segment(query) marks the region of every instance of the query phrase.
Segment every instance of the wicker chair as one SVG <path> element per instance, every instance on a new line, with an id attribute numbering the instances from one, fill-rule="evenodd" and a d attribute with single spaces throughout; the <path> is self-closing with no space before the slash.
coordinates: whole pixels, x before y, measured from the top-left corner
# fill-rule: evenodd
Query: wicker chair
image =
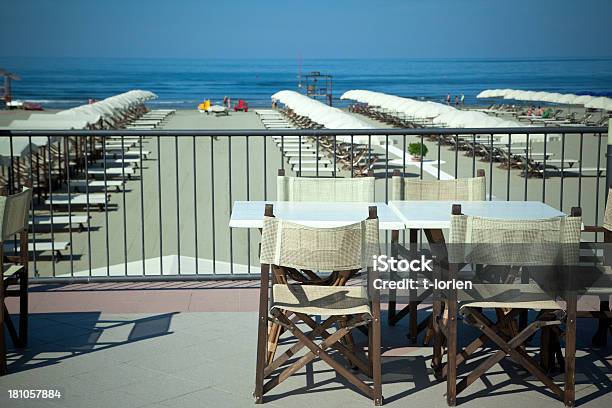
<path id="1" fill-rule="evenodd" d="M 596 318 L 598 321 L 598 328 L 592 339 L 593 345 L 600 347 L 606 347 L 608 338 L 608 332 L 612 333 L 612 313 L 609 300 L 610 294 L 610 287 L 608 286 L 598 291 L 597 288 L 593 288 L 593 294 L 600 296 L 600 308 L 599 313 L 587 312 L 578 312 L 578 318 Z M 612 244 L 612 188 L 608 192 L 608 196 L 604 214 L 603 226 L 584 226 L 584 232 L 603 233 L 604 237 L 604 252 L 610 252 L 607 246 Z M 612 272 L 612 266 L 610 266 L 610 259 L 604 259 L 604 271 L 609 281 Z"/>
<path id="2" fill-rule="evenodd" d="M 395 201 L 423 201 L 427 200 L 436 201 L 456 200 L 467 201 L 481 201 L 486 199 L 486 180 L 484 169 L 477 169 L 477 177 L 464 179 L 440 180 L 407 179 L 401 176 L 399 170 L 395 169 L 393 173 L 391 184 L 390 200 Z M 394 325 L 409 314 L 409 338 L 412 343 L 416 343 L 418 334 L 426 327 L 431 325 L 429 319 L 420 323 L 417 320 L 417 308 L 422 301 L 431 295 L 431 290 L 427 290 L 419 296 L 414 290 L 410 292 L 410 300 L 408 306 L 398 312 L 396 310 L 396 290 L 389 290 L 389 300 L 388 321 L 390 325 Z M 418 230 L 410 228 L 409 233 L 411 247 L 416 248 Z M 393 256 L 413 256 L 413 254 L 399 252 L 400 248 L 396 248 Z M 430 329 L 425 337 L 425 342 L 427 345 L 433 333 Z M 397 276 L 391 276 L 392 281 Z M 426 234 L 431 233 L 426 230 Z"/>
<path id="3" fill-rule="evenodd" d="M 29 212 L 32 198 L 31 189 L 25 189 L 20 193 L 10 196 L 0 196 L 0 237 L 2 242 L 0 243 L 1 275 L 4 283 L 0 287 L 0 304 L 2 308 L 0 315 L 0 375 L 6 374 L 7 370 L 6 361 L 6 346 L 4 336 L 4 324 L 6 326 L 15 346 L 21 348 L 27 346 L 28 308 L 28 242 Z M 4 299 L 12 296 L 20 298 L 19 332 L 18 334 L 10 318 Z M 4 243 L 13 239 L 17 233 L 20 238 L 19 254 L 12 256 L 5 256 L 4 251 Z M 13 285 L 18 285 L 20 289 L 9 289 Z"/>
<path id="4" fill-rule="evenodd" d="M 525 283 L 514 283 L 516 277 L 506 277 L 504 282 L 497 284 L 484 284 L 474 283 L 471 289 L 458 292 L 450 289 L 444 296 L 447 311 L 443 315 L 439 306 L 435 308 L 434 326 L 435 336 L 432 363 L 436 377 L 447 379 L 447 401 L 450 407 L 456 405 L 456 396 L 488 371 L 492 367 L 507 356 L 541 381 L 568 406 L 574 406 L 574 392 L 576 324 L 576 296 L 569 290 L 563 290 L 563 297 L 567 304 L 566 311 L 562 310 L 555 297 L 559 293 L 546 287 L 552 282 L 573 277 L 571 269 L 578 265 L 579 257 L 580 232 L 582 222 L 580 208 L 572 208 L 572 216 L 538 220 L 514 221 L 491 219 L 461 215 L 461 205 L 453 205 L 448 244 L 449 279 L 456 279 L 458 271 L 465 263 L 495 265 L 531 271 L 531 278 Z M 565 324 L 565 389 L 557 385 L 525 350 L 524 343 L 541 328 L 543 338 L 552 336 L 561 337 L 561 324 Z M 483 361 L 457 384 L 457 368 L 472 354 L 485 345 L 488 339 L 500 348 Z M 482 335 L 457 353 L 457 311 L 458 307 L 465 323 L 481 330 Z M 538 317 L 519 332 L 515 320 L 519 310 L 540 310 Z M 498 321 L 493 321 L 483 314 L 482 309 L 495 309 Z M 442 366 L 442 344 L 445 339 L 447 343 L 447 363 Z M 561 350 L 551 350 L 547 347 L 542 349 L 539 359 L 548 358 L 542 354 L 557 352 L 562 360 Z M 561 271 L 562 275 L 544 275 L 543 271 L 549 274 Z M 533 277 L 541 273 L 540 280 Z"/>
<path id="5" fill-rule="evenodd" d="M 374 202 L 374 188 L 375 180 L 373 176 L 354 178 L 321 178 L 293 177 L 285 176 L 284 170 L 280 169 L 277 178 L 277 201 L 321 201 L 344 202 Z"/>
<path id="6" fill-rule="evenodd" d="M 356 224 L 334 228 L 314 228 L 292 223 L 274 218 L 272 205 L 266 205 L 260 257 L 261 265 L 261 282 L 258 329 L 256 379 L 254 396 L 256 403 L 262 403 L 264 394 L 269 391 L 317 357 L 325 362 L 378 405 L 382 404 L 380 353 L 380 306 L 378 290 L 370 290 L 376 271 L 369 271 L 367 289 L 362 286 L 344 286 L 347 280 L 368 266 L 371 256 L 378 253 L 379 234 L 376 207 L 371 207 L 368 219 Z M 272 361 L 268 360 L 268 321 L 283 327 L 299 341 Z M 306 284 L 289 284 L 288 280 L 292 270 L 327 271 L 336 276 L 335 284 L 329 286 Z M 364 361 L 352 348 L 341 341 L 352 329 L 365 326 L 368 330 L 368 361 Z M 354 366 L 373 380 L 373 386 L 367 384 L 328 353 L 329 348 L 336 350 Z M 287 361 L 304 347 L 308 350 L 306 354 L 278 372 Z M 296 325 L 302 321 L 312 332 L 306 333 Z M 328 317 L 318 325 L 312 315 Z M 272 270 L 272 297 L 269 301 L 270 270 Z M 331 333 L 327 330 L 337 324 L 337 330 Z M 323 340 L 318 344 L 313 340 L 320 336 Z"/>

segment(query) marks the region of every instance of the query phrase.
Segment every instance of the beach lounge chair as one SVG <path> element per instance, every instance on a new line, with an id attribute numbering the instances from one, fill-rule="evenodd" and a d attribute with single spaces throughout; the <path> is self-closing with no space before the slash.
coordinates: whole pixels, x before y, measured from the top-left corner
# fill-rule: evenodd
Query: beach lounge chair
<path id="1" fill-rule="evenodd" d="M 370 207 L 369 217 L 362 222 L 337 228 L 313 228 L 274 218 L 272 205 L 268 204 L 265 211 L 260 254 L 261 276 L 257 341 L 257 355 L 254 398 L 256 403 L 263 403 L 264 395 L 291 375 L 301 369 L 316 358 L 320 358 L 341 376 L 366 395 L 378 406 L 382 404 L 380 332 L 380 311 L 379 292 L 370 284 L 377 276 L 377 272 L 371 269 L 370 254 L 379 255 L 379 234 L 376 207 Z M 282 329 L 292 334 L 298 341 L 276 358 L 268 352 L 270 337 Z M 367 328 L 369 343 L 367 361 L 357 354 L 355 347 L 346 339 L 354 328 Z M 355 367 L 368 377 L 373 378 L 373 385 L 369 385 L 329 354 L 328 349 L 335 349 Z M 368 269 L 367 279 L 363 279 L 361 286 L 344 286 L 349 279 L 364 268 Z M 327 280 L 320 278 L 315 271 L 333 271 Z M 306 355 L 290 363 L 291 358 L 302 349 L 306 349 Z M 270 273 L 272 269 L 272 298 L 269 297 Z M 336 323 L 338 330 L 330 333 L 327 329 Z M 323 341 L 316 343 L 316 337 L 321 337 Z M 310 330 L 306 333 L 301 322 Z M 268 330 L 269 320 L 273 326 Z M 323 316 L 319 322 L 317 316 Z M 310 284 L 300 284 L 306 281 Z"/>
<path id="2" fill-rule="evenodd" d="M 101 193 L 79 194 L 55 193 L 44 201 L 46 205 L 61 206 L 98 206 L 101 211 L 105 209 L 110 198 L 110 194 Z"/>
<path id="3" fill-rule="evenodd" d="M 53 252 L 53 255 L 55 262 L 59 262 L 63 257 L 62 251 L 68 250 L 70 243 L 65 241 L 40 241 L 36 240 L 38 241 L 28 243 L 28 252 L 34 252 L 38 253 L 45 252 Z M 9 241 L 4 244 L 3 249 L 6 252 L 21 253 L 21 249 L 19 245 L 15 245 L 15 242 Z"/>
<path id="4" fill-rule="evenodd" d="M 245 101 L 241 99 L 239 99 L 237 104 L 234 105 L 234 111 L 236 112 L 241 111 L 248 112 L 248 103 Z"/>
<path id="5" fill-rule="evenodd" d="M 567 305 L 564 310 L 557 301 L 548 286 L 572 276 L 571 268 L 578 264 L 582 220 L 580 208 L 573 208 L 570 216 L 528 221 L 520 220 L 512 221 L 461 215 L 461 205 L 453 205 L 448 243 L 448 280 L 457 279 L 459 269 L 466 264 L 485 265 L 506 268 L 508 272 L 496 282 L 486 283 L 473 282 L 472 288 L 458 291 L 451 289 L 440 294 L 445 306 L 444 316 L 438 310 L 433 320 L 436 334 L 432 362 L 436 379 L 447 378 L 447 405 L 455 406 L 457 396 L 506 357 L 512 358 L 513 365 L 502 365 L 502 369 L 513 369 L 517 365 L 542 382 L 558 398 L 564 401 L 566 406 L 573 406 L 575 401 L 576 297 L 571 290 L 564 290 L 562 295 Z M 544 338 L 565 336 L 565 383 L 562 389 L 526 351 L 525 342 L 539 330 Z M 458 368 L 473 354 L 489 342 L 498 348 L 458 382 Z M 463 349 L 457 346 L 457 310 L 463 317 L 463 322 L 483 333 Z M 536 310 L 540 313 L 524 328 L 517 328 L 516 317 L 520 311 Z M 522 266 L 528 266 L 530 271 L 529 283 L 514 283 L 522 277 L 520 272 L 513 272 Z M 493 310 L 497 317 L 496 322 L 483 314 L 484 309 Z M 443 343 L 446 339 L 446 364 L 442 364 Z M 541 353 L 545 354 L 551 351 L 544 342 Z M 547 273 L 537 278 L 544 267 Z M 566 332 L 560 332 L 563 324 Z"/>
<path id="6" fill-rule="evenodd" d="M 447 200 L 468 201 L 486 201 L 486 178 L 484 169 L 477 169 L 477 177 L 460 179 L 444 180 L 425 180 L 402 177 L 398 168 L 393 173 L 391 181 L 390 201 L 443 201 Z M 420 303 L 432 294 L 432 290 L 427 290 L 418 296 L 417 291 L 411 291 L 408 306 L 398 312 L 396 310 L 396 290 L 392 289 L 389 292 L 388 320 L 390 325 L 395 325 L 404 317 L 409 315 L 409 338 L 412 343 L 416 343 L 418 334 L 429 325 L 430 329 L 425 337 L 425 344 L 429 341 L 432 335 L 430 318 L 420 323 L 417 319 L 417 310 Z M 419 230 L 409 229 L 409 241 L 411 245 L 416 245 Z M 394 248 L 394 256 L 407 257 L 413 256 L 409 253 L 402 251 L 398 254 L 399 248 Z M 429 242 L 439 241 L 434 238 L 427 236 Z M 391 274 L 391 280 L 397 279 L 396 274 Z M 426 230 L 426 234 L 431 233 Z"/>
<path id="7" fill-rule="evenodd" d="M 117 192 L 121 191 L 121 187 L 125 184 L 122 180 L 104 180 L 70 179 L 70 187 L 76 192 L 86 192 L 88 188 L 90 190 L 113 189 L 117 191 Z"/>
<path id="8" fill-rule="evenodd" d="M 11 246 L 15 247 L 14 236 L 18 236 L 19 246 L 25 249 L 28 245 L 28 222 L 32 193 L 31 189 L 25 189 L 20 193 L 10 196 L 0 196 L 0 206 L 0 238 L 2 242 L 0 246 L 0 275 L 2 279 L 2 285 L 0 285 L 0 331 L 0 376 L 7 373 L 6 345 L 4 337 L 5 325 L 16 347 L 23 348 L 27 346 L 28 330 L 28 251 L 23 251 L 17 256 L 10 256 L 4 252 L 10 252 Z M 19 297 L 19 328 L 18 333 L 15 328 L 8 312 L 5 302 L 5 297 Z M 19 289 L 11 289 L 15 284 Z"/>
<path id="9" fill-rule="evenodd" d="M 134 173 L 134 169 L 130 166 L 125 167 L 109 167 L 105 168 L 101 167 L 90 167 L 87 171 L 88 175 L 102 177 L 103 177 L 105 173 L 107 177 L 119 177 L 123 178 L 124 174 L 129 180 Z"/>
<path id="10" fill-rule="evenodd" d="M 88 220 L 88 216 L 84 215 L 58 215 L 51 216 L 43 215 L 37 215 L 32 218 L 29 222 L 30 227 L 34 226 L 34 228 L 39 229 L 39 227 L 48 227 L 53 226 L 53 228 L 61 227 L 65 227 L 69 225 L 76 225 L 81 233 L 85 229 L 85 225 Z"/>
<path id="11" fill-rule="evenodd" d="M 293 177 L 285 176 L 284 170 L 279 169 L 277 179 L 277 201 L 306 201 L 361 202 L 374 202 L 374 189 L 375 181 L 374 177 L 346 178 L 321 178 Z"/>

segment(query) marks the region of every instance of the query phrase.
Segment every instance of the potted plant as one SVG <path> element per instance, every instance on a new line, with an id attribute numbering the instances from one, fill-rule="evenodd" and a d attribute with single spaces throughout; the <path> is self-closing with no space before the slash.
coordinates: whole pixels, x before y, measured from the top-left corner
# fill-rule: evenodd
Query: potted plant
<path id="1" fill-rule="evenodd" d="M 428 151 L 428 150 L 427 146 L 421 143 L 410 143 L 408 146 L 408 153 L 412 156 L 413 160 L 417 161 L 421 161 L 421 159 L 427 155 Z"/>

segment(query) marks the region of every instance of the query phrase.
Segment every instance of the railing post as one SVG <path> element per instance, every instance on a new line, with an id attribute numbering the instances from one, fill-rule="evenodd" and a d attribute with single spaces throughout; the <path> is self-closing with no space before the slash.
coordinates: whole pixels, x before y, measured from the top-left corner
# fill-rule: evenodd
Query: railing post
<path id="1" fill-rule="evenodd" d="M 611 133 L 612 127 L 612 117 L 608 123 L 607 145 L 606 158 L 606 180 L 605 199 L 607 203 L 608 192 L 612 184 L 612 137 Z"/>

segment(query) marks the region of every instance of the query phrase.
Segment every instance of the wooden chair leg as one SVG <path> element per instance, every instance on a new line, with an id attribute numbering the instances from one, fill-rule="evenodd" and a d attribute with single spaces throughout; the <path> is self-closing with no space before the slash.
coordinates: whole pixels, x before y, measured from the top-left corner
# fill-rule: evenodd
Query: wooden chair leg
<path id="1" fill-rule="evenodd" d="M 447 329 L 448 333 L 447 342 L 447 362 L 448 366 L 447 385 L 447 404 L 450 406 L 456 406 L 457 384 L 457 303 L 454 297 L 450 297 L 447 306 L 448 314 Z"/>
<path id="2" fill-rule="evenodd" d="M 15 347 L 21 348 L 25 348 L 27 346 L 28 338 L 28 293 L 28 274 L 26 269 L 21 274 L 19 281 L 20 283 L 20 303 L 19 326 L 19 339 Z"/>
<path id="3" fill-rule="evenodd" d="M 388 325 L 393 326 L 397 323 L 396 308 L 397 289 L 389 289 L 388 314 Z M 399 231 L 393 230 L 391 234 L 392 255 L 393 259 L 398 257 L 398 252 L 397 245 L 399 245 Z M 390 271 L 390 281 L 396 281 L 398 277 L 397 273 L 393 271 Z M 412 231 L 411 236 L 412 238 Z"/>
<path id="4" fill-rule="evenodd" d="M 254 393 L 255 403 L 259 404 L 263 403 L 263 392 L 264 372 L 266 364 L 267 354 L 268 310 L 269 265 L 261 265 L 260 296 L 259 303 L 258 326 L 257 348 L 256 365 L 255 392 Z"/>
<path id="5" fill-rule="evenodd" d="M 0 376 L 7 374 L 7 364 L 6 357 L 7 353 L 6 349 L 4 329 L 4 320 L 9 316 L 5 316 L 4 307 L 0 307 Z M 0 305 L 4 305 L 4 285 L 0 283 Z"/>
<path id="6" fill-rule="evenodd" d="M 577 299 L 575 294 L 570 294 L 567 299 L 566 316 L 565 349 L 565 371 L 564 402 L 566 406 L 573 407 L 575 402 L 575 363 L 576 341 L 576 325 L 577 303 Z"/>
<path id="7" fill-rule="evenodd" d="M 611 320 L 605 316 L 598 318 L 598 328 L 595 334 L 592 339 L 592 345 L 599 347 L 605 347 L 607 344 L 608 331 L 610 328 Z M 600 301 L 600 312 L 610 312 L 610 306 L 609 301 Z"/>

